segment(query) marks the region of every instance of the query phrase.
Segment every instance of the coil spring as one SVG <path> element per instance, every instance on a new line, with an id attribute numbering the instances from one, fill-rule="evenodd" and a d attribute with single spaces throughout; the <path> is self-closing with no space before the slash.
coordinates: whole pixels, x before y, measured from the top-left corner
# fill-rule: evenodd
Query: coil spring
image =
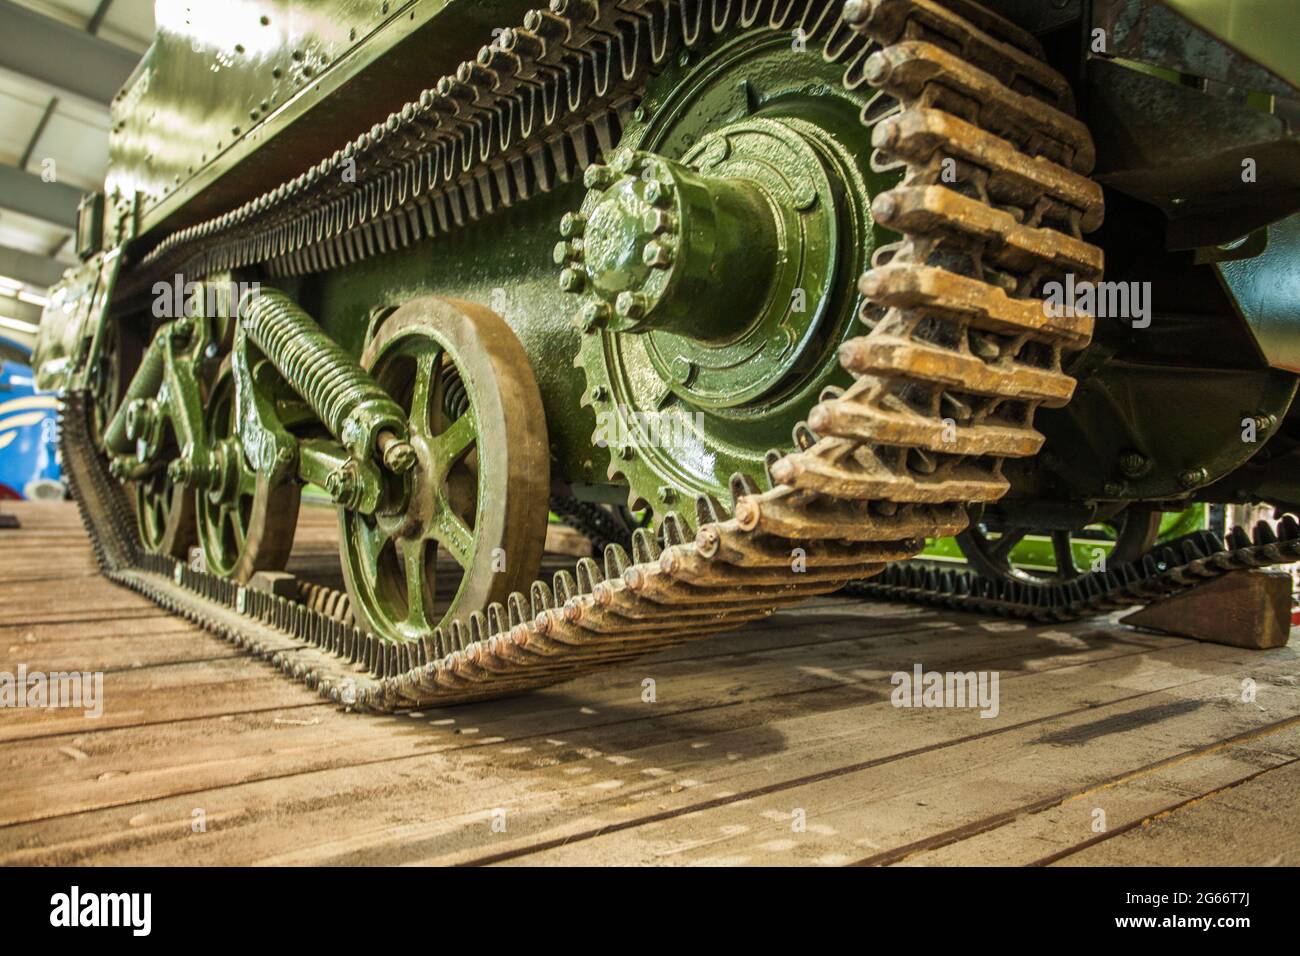
<path id="1" fill-rule="evenodd" d="M 458 370 L 453 364 L 444 373 L 444 383 L 443 410 L 447 416 L 449 421 L 455 421 L 469 409 L 470 401 L 466 388 Z"/>
<path id="2" fill-rule="evenodd" d="M 349 355 L 299 306 L 278 290 L 262 288 L 255 294 L 250 293 L 240 302 L 239 315 L 247 335 L 336 437 L 342 438 L 343 426 L 349 414 L 363 403 L 373 403 L 378 409 L 378 419 L 401 422 L 405 419 L 399 408 L 368 373 Z"/>

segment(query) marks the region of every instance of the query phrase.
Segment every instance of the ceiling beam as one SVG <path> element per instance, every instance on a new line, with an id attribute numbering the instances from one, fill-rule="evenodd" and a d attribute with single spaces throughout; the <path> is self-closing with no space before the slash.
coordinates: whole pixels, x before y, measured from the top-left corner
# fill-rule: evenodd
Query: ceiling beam
<path id="1" fill-rule="evenodd" d="M 66 266 L 52 259 L 22 250 L 0 245 L 0 275 L 23 282 L 37 288 L 47 288 L 59 281 Z"/>
<path id="2" fill-rule="evenodd" d="M 83 192 L 78 188 L 59 182 L 46 182 L 38 175 L 6 165 L 0 165 L 0 208 L 24 214 L 65 228 L 76 229 L 77 211 Z"/>
<path id="3" fill-rule="evenodd" d="M 42 136 L 43 136 L 56 109 L 59 101 L 57 97 L 51 97 L 36 128 L 33 132 L 23 153 L 18 163 L 18 168 L 26 170 Z"/>
<path id="4" fill-rule="evenodd" d="M 102 23 L 114 1 L 115 0 L 100 0 L 86 27 L 86 31 L 91 34 L 97 34 Z"/>
<path id="5" fill-rule="evenodd" d="M 130 75 L 140 58 L 137 53 L 6 0 L 0 0 L 0 35 L 5 39 L 0 48 L 0 66 L 63 91 L 107 106 Z"/>

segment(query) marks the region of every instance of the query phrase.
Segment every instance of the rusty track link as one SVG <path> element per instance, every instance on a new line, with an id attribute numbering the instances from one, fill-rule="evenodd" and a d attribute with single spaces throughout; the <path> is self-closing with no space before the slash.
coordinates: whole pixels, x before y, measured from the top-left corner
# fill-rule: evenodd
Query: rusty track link
<path id="1" fill-rule="evenodd" d="M 393 247 L 547 188 L 531 150 L 545 144 L 551 160 L 589 133 L 605 147 L 598 130 L 672 48 L 695 43 L 704 33 L 767 24 L 823 41 L 824 56 L 845 64 L 845 83 L 877 85 L 898 103 L 893 115 L 863 114 L 874 130 L 875 164 L 904 171 L 902 186 L 876 198 L 875 215 L 904 238 L 881 251 L 861 281 L 868 334 L 845 343 L 840 357 L 856 383 L 812 408 L 795 451 L 769 455 L 765 490 L 745 475 L 732 477 L 730 514 L 708 499 L 697 501 L 694 539 L 678 515 L 665 516 L 663 549 L 642 529 L 633 536 L 631 555 L 617 545 L 523 594 L 408 644 L 389 644 L 305 605 L 257 592 L 139 551 L 120 499 L 89 439 L 83 396 L 69 396 L 65 451 L 92 535 L 108 575 L 274 661 L 334 699 L 363 709 L 386 710 L 495 697 L 572 678 L 584 671 L 739 626 L 802 598 L 829 592 L 919 551 L 926 537 L 952 535 L 967 526 L 966 503 L 997 500 L 1006 490 L 1001 459 L 1035 454 L 1043 439 L 1031 426 L 1036 406 L 1067 402 L 1074 384 L 1061 370 L 1062 352 L 1088 343 L 1091 320 L 1048 317 L 1037 294 L 1043 282 L 1071 271 L 1100 275 L 1101 253 L 1079 237 L 1102 218 L 1100 190 L 1086 178 L 1092 155 L 1087 131 L 1068 114 L 1068 86 L 1026 54 L 1033 42 L 969 0 L 877 0 L 873 2 L 685 0 L 553 1 L 550 11 L 531 12 L 524 26 L 345 151 L 241 210 L 175 236 L 150 254 L 140 274 L 184 261 L 188 275 L 255 261 L 282 272 L 328 268 Z M 503 136 L 520 103 L 552 88 L 567 99 L 525 136 Z M 329 170 L 359 154 L 388 173 L 345 195 Z M 441 181 L 401 164 L 442 150 L 444 171 L 464 170 Z M 605 63 L 607 82 L 584 97 L 585 70 Z M 573 171 L 558 161 L 545 169 L 561 177 Z"/>

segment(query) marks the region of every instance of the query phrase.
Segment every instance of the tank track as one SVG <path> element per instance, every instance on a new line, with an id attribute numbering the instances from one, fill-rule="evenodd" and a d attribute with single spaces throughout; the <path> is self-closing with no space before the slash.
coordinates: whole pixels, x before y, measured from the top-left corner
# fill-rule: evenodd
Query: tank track
<path id="1" fill-rule="evenodd" d="M 631 547 L 632 530 L 627 528 L 611 514 L 599 505 L 567 496 L 552 496 L 550 500 L 550 510 L 567 524 L 587 537 L 596 553 L 603 554 L 608 545 L 615 544 L 626 549 Z"/>
<path id="2" fill-rule="evenodd" d="M 137 276 L 178 267 L 192 277 L 256 262 L 281 273 L 330 268 L 419 238 L 518 199 L 571 172 L 611 141 L 616 119 L 655 64 L 706 33 L 762 25 L 796 30 L 846 70 L 845 84 L 884 90 L 862 117 L 874 130 L 874 166 L 902 171 L 902 185 L 876 198 L 875 215 L 904 238 L 880 251 L 861 281 L 868 334 L 845 343 L 840 357 L 856 384 L 823 397 L 796 432 L 796 451 L 768 453 L 766 490 L 745 474 L 732 477 L 730 515 L 711 498 L 696 501 L 695 536 L 678 514 L 664 516 L 661 545 L 643 529 L 633 535 L 631 555 L 618 545 L 530 590 L 409 644 L 390 644 L 311 608 L 139 552 L 125 499 L 90 442 L 87 396 L 69 395 L 63 450 L 105 574 L 281 666 L 336 701 L 377 712 L 497 697 L 570 679 L 588 670 L 730 629 L 918 553 L 926 537 L 952 535 L 967 526 L 966 504 L 997 500 L 1007 489 L 1001 459 L 1035 454 L 1044 439 L 1031 426 L 1036 406 L 1067 402 L 1075 384 L 1061 369 L 1062 351 L 1087 345 L 1091 319 L 1050 317 L 1035 294 L 1044 280 L 1072 271 L 1084 279 L 1100 275 L 1102 253 L 1079 238 L 1102 221 L 1102 190 L 1088 179 L 1093 149 L 1086 129 L 1070 115 L 1069 87 L 1044 64 L 1035 40 L 967 0 L 877 0 L 873 2 L 685 0 L 555 1 L 400 113 L 298 179 L 226 216 L 181 232 L 151 252 Z M 359 156 L 383 173 L 358 190 L 339 192 L 338 163 Z M 506 137 L 540 95 L 543 122 Z"/>
<path id="3" fill-rule="evenodd" d="M 1013 581 L 992 581 L 966 568 L 947 569 L 919 560 L 891 564 L 876 578 L 850 583 L 844 592 L 867 598 L 926 604 L 943 608 L 1046 622 L 1063 622 L 1146 604 L 1231 572 L 1300 562 L 1300 521 L 1288 514 L 1275 526 L 1260 521 L 1250 533 L 1240 526 L 1230 532 L 1227 541 L 1211 531 L 1197 532 L 1160 544 L 1138 560 L 1101 572 L 1094 572 L 1068 584 L 1036 587 Z"/>

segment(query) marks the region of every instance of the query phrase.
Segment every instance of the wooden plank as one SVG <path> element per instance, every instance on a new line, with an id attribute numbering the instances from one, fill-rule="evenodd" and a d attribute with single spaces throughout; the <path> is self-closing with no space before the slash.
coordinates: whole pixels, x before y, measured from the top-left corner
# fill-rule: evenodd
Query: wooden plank
<path id="1" fill-rule="evenodd" d="M 809 779 L 846 777 L 883 767 L 935 749 L 957 751 L 962 743 L 1078 726 L 1102 713 L 1127 714 L 1163 698 L 1174 688 L 1206 680 L 1205 671 L 1227 648 L 1185 644 L 1163 650 L 1007 679 L 1034 687 L 1016 709 L 1018 723 L 995 736 L 972 727 L 970 714 L 917 710 L 915 719 L 901 720 L 887 700 L 889 666 L 874 673 L 874 683 L 885 686 L 873 703 L 799 715 L 742 729 L 731 728 L 726 712 L 705 712 L 695 736 L 620 752 L 573 744 L 570 735 L 544 738 L 515 754 L 504 740 L 468 755 L 438 752 L 413 760 L 303 774 L 1 830 L 0 849 L 6 862 L 168 862 L 462 862 L 549 846 L 666 816 L 690 828 L 693 813 L 715 801 L 733 802 L 746 792 L 767 793 L 808 785 Z M 187 822 L 196 806 L 207 813 L 209 833 L 190 834 Z M 492 808 L 507 810 L 508 832 L 493 833 L 489 819 Z M 276 810 L 287 803 L 301 809 L 289 818 Z"/>
<path id="2" fill-rule="evenodd" d="M 1300 759 L 1300 725 L 1286 722 L 1219 741 L 1199 751 L 1133 771 L 1117 781 L 1086 790 L 989 824 L 978 832 L 951 835 L 951 841 L 931 840 L 931 848 L 904 855 L 895 865 L 1042 865 L 1057 862 L 1088 863 L 1091 847 L 1136 830 L 1149 830 L 1154 822 L 1163 822 L 1208 799 L 1214 799 L 1279 768 L 1289 767 Z M 1180 855 L 1172 850 L 1184 841 L 1171 841 L 1163 847 L 1165 829 L 1148 833 L 1162 848 L 1160 865 L 1246 865 L 1252 858 L 1238 851 L 1234 839 L 1219 841 L 1229 852 L 1205 859 L 1213 844 L 1195 841 L 1195 851 Z M 1300 844 L 1300 836 L 1295 825 L 1295 791 L 1273 805 L 1286 811 L 1278 818 L 1287 820 L 1285 833 L 1273 835 L 1273 849 L 1285 852 Z M 1253 857 L 1258 862 L 1269 858 L 1265 854 Z M 1234 826 L 1242 821 L 1234 815 L 1230 816 Z M 1210 815 L 1216 819 L 1221 815 L 1216 808 Z"/>
<path id="3" fill-rule="evenodd" d="M 57 640 L 36 644 L 10 645 L 0 653 L 0 670 L 15 671 L 18 663 L 27 665 L 28 670 L 52 671 L 109 672 L 221 659 L 246 658 L 246 654 L 232 643 L 222 640 L 195 626 L 187 625 L 184 629 L 176 628 L 149 634 L 114 635 L 113 639 Z M 39 653 L 39 665 L 31 663 Z M 174 625 L 175 619 L 163 619 Z"/>
<path id="4" fill-rule="evenodd" d="M 803 649 L 771 647 L 728 662 L 737 664 L 725 678 L 715 668 L 701 675 L 694 661 L 663 661 L 650 665 L 665 693 L 653 706 L 640 702 L 640 671 L 620 676 L 614 672 L 584 681 L 578 693 L 561 688 L 485 706 L 432 711 L 420 718 L 432 729 L 422 741 L 410 730 L 412 718 L 365 718 L 327 710 L 298 718 L 312 722 L 305 728 L 285 727 L 275 712 L 208 719 L 184 725 L 150 725 L 5 745 L 0 753 L 32 773 L 0 782 L 0 824 L 36 819 L 234 783 L 385 760 L 402 760 L 421 752 L 490 747 L 505 768 L 528 769 L 533 747 L 512 754 L 516 744 L 563 736 L 569 754 L 576 748 L 611 750 L 622 753 L 697 737 L 706 725 L 716 730 L 757 727 L 781 717 L 829 712 L 879 699 L 879 692 L 868 694 L 865 682 L 838 671 L 831 657 L 813 656 L 811 680 L 791 681 L 790 668 Z M 1026 635 L 1000 643 L 997 661 L 1020 663 L 1028 673 L 1143 652 L 1155 645 L 1123 641 L 1065 642 L 1056 655 L 1043 655 L 1053 639 Z M 904 662 L 920 647 L 937 666 L 971 659 L 973 651 L 945 629 L 934 629 L 931 642 L 920 644 L 911 630 L 877 635 L 868 646 L 877 659 L 892 654 Z M 860 662 L 868 642 L 855 638 L 838 642 Z M 86 757 L 70 763 L 60 752 L 65 745 L 74 747 Z M 311 745 L 329 740 L 329 747 Z"/>
<path id="5" fill-rule="evenodd" d="M 1300 761 L 1292 759 L 1275 767 L 1267 767 L 1234 783 L 1227 784 L 1139 821 L 1136 825 L 1076 852 L 1051 861 L 1056 865 L 1159 866 L 1194 865 L 1219 867 L 1261 865 L 1300 866 L 1300 834 L 1296 825 L 1300 787 Z"/>
<path id="6" fill-rule="evenodd" d="M 932 840 L 977 831 L 1039 806 L 1054 803 L 1119 780 L 1158 761 L 1190 757 L 1206 747 L 1217 747 L 1223 734 L 1300 727 L 1300 689 L 1280 682 L 1273 691 L 1285 700 L 1282 717 L 1273 720 L 1248 704 L 1229 709 L 1219 705 L 1238 674 L 1230 661 L 1201 661 L 1201 678 L 1165 687 L 1154 693 L 1051 720 L 969 738 L 957 746 L 919 750 L 901 759 L 871 765 L 793 786 L 765 784 L 687 816 L 677 814 L 633 828 L 608 828 L 582 842 L 571 839 L 549 845 L 543 853 L 521 852 L 519 862 L 557 864 L 578 861 L 734 865 L 894 863 Z M 1283 678 L 1295 665 L 1289 658 L 1253 670 L 1270 678 Z M 792 828 L 796 813 L 803 813 L 807 828 L 799 833 Z M 914 710 L 896 724 L 919 722 Z"/>
<path id="7" fill-rule="evenodd" d="M 103 675 L 103 715 L 91 718 L 79 709 L 14 708 L 5 710 L 0 725 L 0 742 L 106 730 L 112 728 L 180 720 L 252 710 L 260 710 L 317 702 L 320 698 L 304 686 L 287 680 L 270 666 L 244 658 L 207 660 L 173 666 L 157 666 L 145 669 L 110 672 Z"/>

